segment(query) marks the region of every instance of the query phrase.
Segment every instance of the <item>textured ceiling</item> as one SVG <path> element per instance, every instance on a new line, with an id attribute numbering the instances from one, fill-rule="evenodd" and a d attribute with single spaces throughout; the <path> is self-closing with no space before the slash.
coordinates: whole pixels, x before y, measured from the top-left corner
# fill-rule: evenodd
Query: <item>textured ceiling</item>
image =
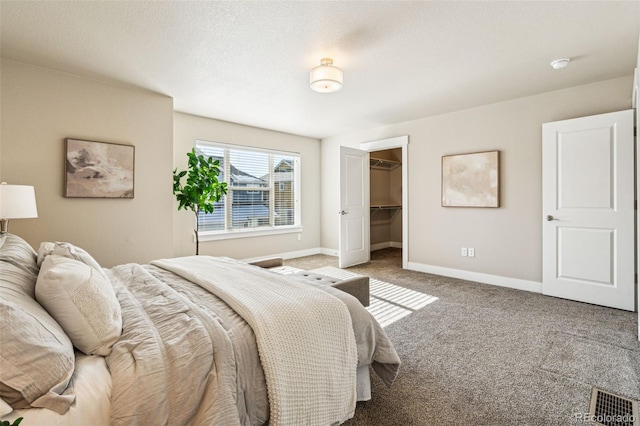
<path id="1" fill-rule="evenodd" d="M 463 2 L 455 1 L 408 2 L 400 1 L 271 1 L 255 2 L 127 1 L 46 2 L 1 0 L 1 57 L 104 80 L 123 82 L 172 96 L 175 110 L 290 133 L 321 138 L 365 128 L 374 127 L 632 74 L 636 63 L 640 25 L 640 1 Z M 320 94 L 309 90 L 308 73 L 324 57 L 331 57 L 344 72 L 344 90 L 333 94 Z M 573 60 L 567 69 L 555 71 L 549 66 L 550 60 L 567 56 Z"/>

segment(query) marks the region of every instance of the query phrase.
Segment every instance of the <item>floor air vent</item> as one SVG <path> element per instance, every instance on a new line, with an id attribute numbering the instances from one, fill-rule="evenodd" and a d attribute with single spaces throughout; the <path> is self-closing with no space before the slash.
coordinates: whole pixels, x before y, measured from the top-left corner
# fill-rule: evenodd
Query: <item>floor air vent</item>
<path id="1" fill-rule="evenodd" d="M 596 425 L 609 426 L 640 426 L 640 420 L 638 408 L 638 401 L 608 392 L 602 390 L 595 387 L 593 387 L 589 412 L 591 421 Z"/>

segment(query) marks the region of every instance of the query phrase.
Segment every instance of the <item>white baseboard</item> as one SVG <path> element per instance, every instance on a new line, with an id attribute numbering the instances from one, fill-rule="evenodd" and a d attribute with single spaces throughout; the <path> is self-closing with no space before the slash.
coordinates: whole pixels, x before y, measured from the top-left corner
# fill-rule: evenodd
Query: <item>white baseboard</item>
<path id="1" fill-rule="evenodd" d="M 337 257 L 338 255 L 338 250 L 334 249 L 322 248 L 320 248 L 320 254 Z"/>
<path id="2" fill-rule="evenodd" d="M 386 241 L 388 242 L 384 242 L 370 245 L 370 250 L 373 251 L 380 250 L 386 248 L 402 248 L 402 242 Z"/>
<path id="3" fill-rule="evenodd" d="M 411 262 L 407 262 L 407 269 L 415 271 L 427 273 L 481 283 L 522 290 L 538 293 L 542 293 L 542 283 L 538 282 L 469 271 Z M 331 256 L 338 256 L 338 250 L 320 247 L 303 250 L 273 254 L 268 256 L 246 259 L 242 259 L 247 262 L 250 262 L 272 257 L 281 257 L 284 259 L 290 259 L 320 254 Z M 402 248 L 402 242 L 386 242 L 370 246 L 372 251 L 390 247 Z"/>
<path id="4" fill-rule="evenodd" d="M 409 262 L 407 269 L 422 272 L 449 277 L 510 288 L 538 293 L 542 293 L 542 283 L 533 281 L 519 279 L 474 272 L 431 265 Z"/>

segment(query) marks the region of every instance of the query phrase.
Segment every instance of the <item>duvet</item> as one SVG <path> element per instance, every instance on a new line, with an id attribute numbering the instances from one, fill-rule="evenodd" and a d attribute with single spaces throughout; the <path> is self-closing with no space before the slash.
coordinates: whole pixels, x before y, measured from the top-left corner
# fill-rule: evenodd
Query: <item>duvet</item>
<path id="1" fill-rule="evenodd" d="M 338 424 L 353 416 L 356 400 L 356 368 L 370 366 L 389 386 L 397 376 L 400 360 L 382 328 L 354 297 L 330 287 L 315 287 L 232 259 L 195 256 L 156 261 L 149 265 L 127 264 L 105 270 L 114 287 L 122 309 L 123 333 L 106 359 L 112 377 L 111 424 L 192 424 L 231 425 Z"/>

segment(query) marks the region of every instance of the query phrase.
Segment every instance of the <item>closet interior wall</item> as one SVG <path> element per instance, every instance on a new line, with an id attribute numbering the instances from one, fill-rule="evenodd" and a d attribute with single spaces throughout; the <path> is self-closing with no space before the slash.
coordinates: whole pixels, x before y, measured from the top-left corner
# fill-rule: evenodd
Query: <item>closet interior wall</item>
<path id="1" fill-rule="evenodd" d="M 401 212 L 402 206 L 402 148 L 395 148 L 390 150 L 374 151 L 370 153 L 370 191 L 371 219 L 370 242 L 372 251 L 388 247 L 402 247 L 402 216 Z"/>

